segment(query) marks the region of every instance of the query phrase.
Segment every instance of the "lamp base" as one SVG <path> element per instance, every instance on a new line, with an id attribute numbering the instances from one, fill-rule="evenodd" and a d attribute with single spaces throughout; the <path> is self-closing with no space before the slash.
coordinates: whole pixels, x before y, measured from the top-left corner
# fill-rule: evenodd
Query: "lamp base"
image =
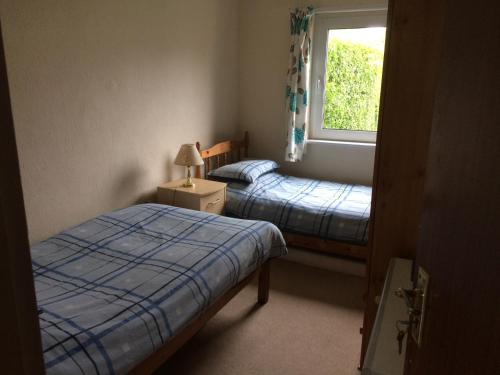
<path id="1" fill-rule="evenodd" d="M 195 188 L 195 185 L 192 180 L 190 171 L 190 167 L 188 167 L 188 175 L 186 181 L 183 185 L 183 187 L 190 188 Z"/>

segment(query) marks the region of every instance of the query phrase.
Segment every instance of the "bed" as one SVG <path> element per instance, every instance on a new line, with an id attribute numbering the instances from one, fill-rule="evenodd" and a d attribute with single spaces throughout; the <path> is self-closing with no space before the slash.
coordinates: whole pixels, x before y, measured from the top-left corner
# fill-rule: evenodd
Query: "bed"
<path id="1" fill-rule="evenodd" d="M 31 251 L 45 364 L 47 374 L 121 374 L 125 373 L 150 374 L 164 362 L 255 276 L 259 275 L 258 300 L 261 305 L 267 302 L 269 282 L 269 259 L 286 254 L 285 243 L 279 230 L 272 224 L 260 221 L 249 221 L 157 204 L 142 204 L 102 215 L 50 238 L 32 247 Z"/>
<path id="2" fill-rule="evenodd" d="M 233 179 L 225 180 L 228 184 L 227 192 L 226 215 L 247 219 L 265 220 L 273 223 L 281 229 L 288 245 L 331 254 L 339 255 L 366 261 L 368 254 L 367 244 L 371 202 L 371 187 L 287 176 L 273 171 L 263 174 L 251 183 L 238 181 Z M 229 164 L 241 161 L 248 156 L 249 137 L 246 131 L 244 139 L 237 141 L 225 141 L 202 151 L 198 142 L 197 148 L 205 162 L 205 167 L 197 167 L 196 178 L 213 178 L 213 172 Z"/>

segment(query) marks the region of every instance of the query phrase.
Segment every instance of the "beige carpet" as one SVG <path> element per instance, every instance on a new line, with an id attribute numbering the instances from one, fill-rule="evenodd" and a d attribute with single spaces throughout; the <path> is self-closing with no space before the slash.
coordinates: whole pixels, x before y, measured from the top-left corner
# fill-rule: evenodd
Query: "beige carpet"
<path id="1" fill-rule="evenodd" d="M 157 374 L 236 375 L 257 374 L 262 375 L 297 374 L 360 375 L 357 370 L 361 341 L 359 330 L 362 324 L 362 296 L 366 282 L 361 278 L 341 274 L 276 259 L 272 265 L 270 301 L 265 306 L 259 307 L 255 304 L 257 293 L 255 285 L 247 286 L 206 325 L 191 341 L 172 357 L 170 361 L 159 370 Z"/>

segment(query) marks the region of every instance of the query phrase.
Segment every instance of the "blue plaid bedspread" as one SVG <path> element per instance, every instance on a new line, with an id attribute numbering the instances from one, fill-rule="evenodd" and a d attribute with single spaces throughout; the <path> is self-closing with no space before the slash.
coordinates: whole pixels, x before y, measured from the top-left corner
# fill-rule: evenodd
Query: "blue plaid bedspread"
<path id="1" fill-rule="evenodd" d="M 329 239 L 363 245 L 367 243 L 371 200 L 371 187 L 354 185 L 287 176 L 272 172 L 261 176 L 253 183 L 231 182 L 228 186 L 228 201 L 226 205 L 226 214 L 234 217 L 268 221 L 274 223 L 282 230 Z"/>
<path id="2" fill-rule="evenodd" d="M 32 247 L 31 251 L 45 363 L 48 374 L 118 374 L 125 373 L 146 358 L 213 303 L 215 299 L 243 279 L 269 258 L 286 254 L 286 248 L 280 231 L 273 225 L 265 222 L 241 220 L 157 204 L 143 204 L 105 214 L 50 238 Z"/>

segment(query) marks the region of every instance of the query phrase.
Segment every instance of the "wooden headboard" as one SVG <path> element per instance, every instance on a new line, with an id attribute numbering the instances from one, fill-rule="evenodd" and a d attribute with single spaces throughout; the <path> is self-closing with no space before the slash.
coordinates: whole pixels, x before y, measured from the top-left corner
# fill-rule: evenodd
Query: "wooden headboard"
<path id="1" fill-rule="evenodd" d="M 244 157 L 248 157 L 249 136 L 247 131 L 245 131 L 243 139 L 238 141 L 228 140 L 217 144 L 205 150 L 201 150 L 199 141 L 195 144 L 204 162 L 204 166 L 197 166 L 195 170 L 195 178 L 206 178 L 209 171 L 234 162 L 240 161 Z"/>

